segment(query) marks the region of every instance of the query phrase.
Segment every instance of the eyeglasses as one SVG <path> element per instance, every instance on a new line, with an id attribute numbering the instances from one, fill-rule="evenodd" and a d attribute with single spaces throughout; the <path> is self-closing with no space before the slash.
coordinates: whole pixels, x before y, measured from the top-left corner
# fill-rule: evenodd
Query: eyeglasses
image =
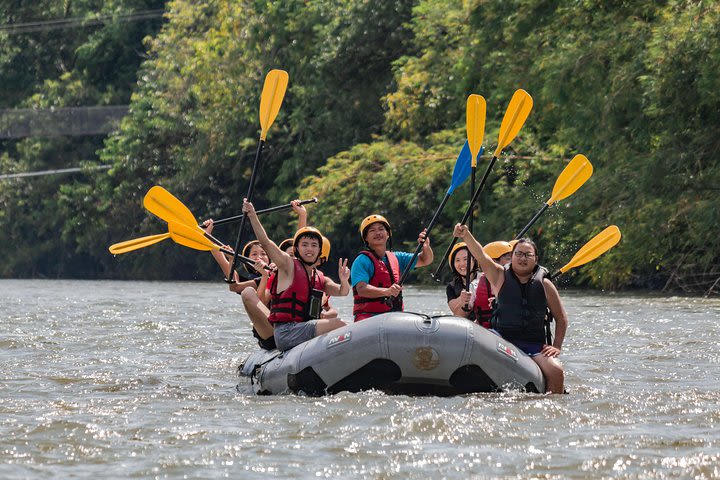
<path id="1" fill-rule="evenodd" d="M 525 253 L 526 252 L 516 251 L 514 253 L 515 257 L 520 258 L 524 257 L 528 259 L 533 259 L 535 256 L 535 254 L 531 252 Z"/>

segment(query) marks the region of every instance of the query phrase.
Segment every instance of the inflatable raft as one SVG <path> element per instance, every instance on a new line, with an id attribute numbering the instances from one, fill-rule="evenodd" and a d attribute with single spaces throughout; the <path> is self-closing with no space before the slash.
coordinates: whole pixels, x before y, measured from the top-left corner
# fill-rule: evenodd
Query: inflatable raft
<path id="1" fill-rule="evenodd" d="M 256 393 L 264 395 L 293 393 L 317 396 L 345 391 L 354 392 L 375 389 L 394 394 L 447 396 L 466 393 L 517 390 L 529 392 L 545 392 L 545 383 L 539 368 L 531 358 L 509 342 L 466 319 L 452 316 L 431 316 L 407 312 L 392 312 L 373 317 L 314 338 L 285 352 L 261 350 L 250 355 L 239 367 L 239 375 L 249 382 Z"/>

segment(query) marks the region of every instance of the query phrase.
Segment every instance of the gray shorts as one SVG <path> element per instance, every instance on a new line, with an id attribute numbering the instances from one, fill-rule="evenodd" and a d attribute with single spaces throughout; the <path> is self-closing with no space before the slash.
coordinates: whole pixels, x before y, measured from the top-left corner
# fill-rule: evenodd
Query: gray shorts
<path id="1" fill-rule="evenodd" d="M 309 340 L 316 336 L 316 329 L 317 319 L 304 322 L 290 322 L 274 323 L 274 335 L 277 348 L 282 351 L 287 350 L 299 344 Z"/>

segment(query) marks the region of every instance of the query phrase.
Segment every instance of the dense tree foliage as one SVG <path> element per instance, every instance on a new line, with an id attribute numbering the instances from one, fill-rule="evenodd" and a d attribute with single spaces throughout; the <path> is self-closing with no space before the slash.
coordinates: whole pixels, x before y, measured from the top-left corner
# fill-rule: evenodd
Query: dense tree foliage
<path id="1" fill-rule="evenodd" d="M 143 211 L 140 200 L 151 185 L 164 185 L 202 218 L 237 214 L 247 188 L 259 130 L 258 107 L 263 76 L 274 67 L 290 73 L 290 84 L 280 115 L 271 129 L 256 190 L 258 208 L 318 194 L 322 203 L 310 208 L 310 217 L 333 241 L 333 257 L 352 255 L 360 246 L 357 225 L 364 216 L 377 211 L 391 218 L 396 248 L 409 249 L 447 190 L 454 161 L 464 140 L 465 100 L 471 92 L 487 98 L 488 116 L 484 145 L 493 152 L 501 119 L 513 91 L 522 87 L 534 97 L 534 109 L 520 134 L 504 152 L 491 174 L 476 214 L 475 234 L 482 241 L 513 237 L 549 197 L 555 179 L 575 153 L 585 153 L 595 166 L 593 178 L 574 195 L 551 208 L 528 233 L 539 242 L 549 268 L 561 267 L 581 245 L 609 224 L 620 225 L 624 241 L 608 254 L 568 275 L 565 281 L 607 288 L 637 286 L 707 291 L 720 276 L 720 237 L 716 236 L 719 166 L 716 160 L 720 135 L 720 3 L 699 1 L 572 1 L 512 0 L 501 2 L 446 0 L 290 0 L 281 2 L 177 0 L 165 3 L 166 22 L 126 23 L 25 35 L 1 34 L 0 73 L 5 90 L 1 100 L 3 108 L 130 103 L 130 112 L 117 132 L 101 142 L 97 137 L 4 140 L 0 160 L 2 173 L 59 167 L 80 161 L 113 165 L 109 171 L 68 178 L 24 179 L 0 182 L 0 242 L 13 248 L 0 262 L 3 276 L 48 275 L 153 278 L 188 277 L 207 278 L 215 273 L 209 257 L 168 243 L 116 258 L 106 253 L 109 243 L 165 230 L 164 223 Z M 163 2 L 138 1 L 86 2 L 5 2 L 4 23 L 162 7 Z M 436 257 L 442 255 L 453 223 L 461 216 L 470 193 L 465 185 L 456 192 L 432 236 Z M 274 238 L 288 237 L 294 221 L 290 215 L 275 215 L 265 221 Z M 236 235 L 232 228 L 218 229 L 218 236 L 229 241 Z M 477 174 L 482 175 L 490 156 L 483 155 Z"/>

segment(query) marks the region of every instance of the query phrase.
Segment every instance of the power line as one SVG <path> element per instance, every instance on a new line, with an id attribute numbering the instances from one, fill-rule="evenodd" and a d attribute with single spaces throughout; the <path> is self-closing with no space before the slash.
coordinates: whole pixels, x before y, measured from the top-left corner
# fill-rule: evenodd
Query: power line
<path id="1" fill-rule="evenodd" d="M 8 139 L 34 137 L 74 136 L 107 134 L 117 129 L 118 124 L 129 111 L 129 105 L 111 105 L 107 106 L 71 107 L 55 107 L 48 109 L 0 109 L 0 139 Z"/>
<path id="2" fill-rule="evenodd" d="M 32 172 L 26 172 L 11 174 L 6 174 L 0 175 L 0 180 L 16 178 L 21 178 L 38 176 L 53 175 L 81 172 L 91 170 L 106 170 L 112 167 L 109 165 L 98 165 L 100 166 L 83 167 L 79 167 Z"/>
<path id="3" fill-rule="evenodd" d="M 4 32 L 10 35 L 59 29 L 91 26 L 109 23 L 113 23 L 130 22 L 162 17 L 164 13 L 164 9 L 156 9 L 120 14 L 97 15 L 90 17 L 75 17 L 71 18 L 54 20 L 0 25 L 0 33 Z"/>

